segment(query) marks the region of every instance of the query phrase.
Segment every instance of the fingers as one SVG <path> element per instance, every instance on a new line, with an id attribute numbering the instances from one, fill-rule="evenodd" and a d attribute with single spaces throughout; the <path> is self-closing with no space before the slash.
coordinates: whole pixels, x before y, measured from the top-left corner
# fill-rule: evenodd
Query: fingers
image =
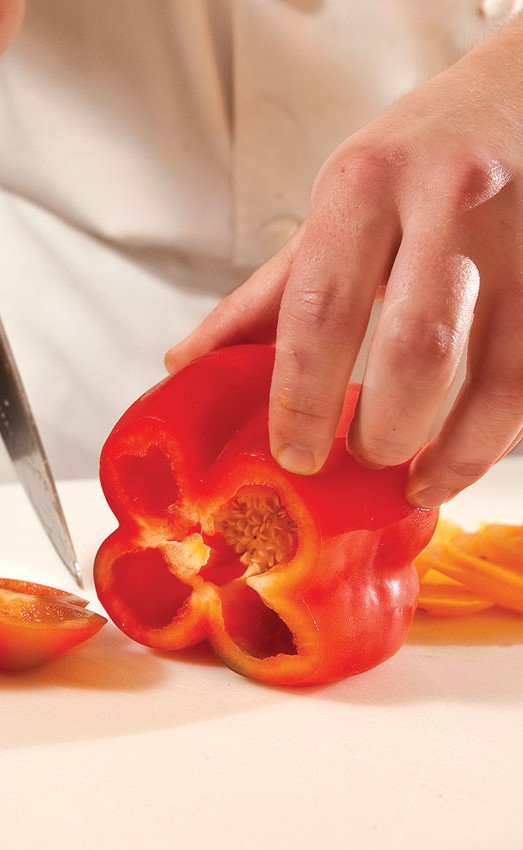
<path id="1" fill-rule="evenodd" d="M 367 465 L 388 466 L 409 460 L 427 440 L 459 366 L 473 318 L 479 286 L 478 268 L 461 252 L 463 214 L 488 202 L 506 183 L 494 180 L 492 162 L 470 151 L 464 163 L 449 155 L 441 156 L 428 175 L 414 170 L 408 149 L 341 148 L 321 172 L 313 197 L 313 208 L 282 297 L 270 410 L 271 450 L 282 466 L 294 472 L 312 473 L 321 468 L 330 449 L 348 381 L 368 323 L 372 302 L 388 279 L 382 314 L 371 347 L 359 403 L 349 438 L 350 450 Z"/>
<path id="2" fill-rule="evenodd" d="M 370 350 L 358 406 L 348 438 L 349 449 L 365 464 L 379 466 L 395 465 L 415 457 L 410 468 L 408 498 L 421 507 L 435 507 L 476 480 L 520 439 L 523 427 L 523 272 L 523 252 L 514 222 L 516 209 L 505 182 L 473 204 L 456 179 L 435 180 L 434 168 L 426 181 L 415 182 L 416 191 L 398 191 L 398 180 L 405 178 L 405 168 L 400 161 L 393 180 L 379 156 L 373 173 L 372 159 L 350 162 L 342 156 L 334 158 L 315 191 L 310 217 L 287 246 L 217 307 L 194 333 L 165 356 L 171 372 L 216 347 L 247 342 L 276 342 L 276 357 L 270 398 L 269 425 L 271 451 L 281 466 L 295 473 L 310 474 L 320 470 L 330 451 L 346 390 L 368 323 L 372 305 L 384 281 L 388 281 L 381 315 Z M 454 379 L 469 336 L 468 378 L 440 433 L 423 449 Z"/>
<path id="3" fill-rule="evenodd" d="M 477 320 L 471 335 L 468 378 L 439 436 L 415 458 L 411 468 L 408 496 L 413 503 L 425 507 L 429 507 L 441 504 L 478 479 L 520 440 L 523 427 L 523 358 L 521 330 L 523 326 L 523 276 L 515 270 L 522 269 L 523 257 L 519 256 L 510 268 L 505 268 L 500 280 L 483 281 Z"/>
<path id="4" fill-rule="evenodd" d="M 193 360 L 215 349 L 229 345 L 253 342 L 275 342 L 276 326 L 281 297 L 301 234 L 301 228 L 280 252 L 258 269 L 253 274 L 244 284 L 223 299 L 218 305 L 188 337 L 167 352 L 165 356 L 165 364 L 168 372 L 176 372 Z"/>
<path id="5" fill-rule="evenodd" d="M 426 228 L 416 216 L 414 224 L 407 227 L 389 280 L 380 318 L 370 349 L 358 406 L 349 434 L 348 442 L 352 454 L 368 465 L 379 466 L 395 465 L 410 460 L 428 439 L 439 411 L 453 381 L 465 348 L 479 288 L 479 275 L 472 261 L 456 252 L 451 228 L 434 228 L 428 221 Z"/>
<path id="6" fill-rule="evenodd" d="M 278 325 L 275 366 L 272 385 L 269 424 L 272 453 L 282 466 L 292 472 L 310 475 L 321 468 L 330 450 L 348 382 L 366 330 L 375 294 L 388 273 L 397 246 L 398 226 L 394 211 L 375 194 L 381 191 L 378 182 L 360 192 L 353 184 L 341 192 L 332 194 L 314 207 L 302 237 L 282 299 Z"/>

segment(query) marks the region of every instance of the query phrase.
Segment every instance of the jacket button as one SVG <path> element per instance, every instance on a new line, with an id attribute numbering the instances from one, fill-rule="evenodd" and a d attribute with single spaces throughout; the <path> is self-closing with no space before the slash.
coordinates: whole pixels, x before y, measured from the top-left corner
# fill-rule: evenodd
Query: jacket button
<path id="1" fill-rule="evenodd" d="M 522 10 L 523 6 L 523 0 L 482 0 L 479 9 L 479 14 L 488 20 L 493 20 L 498 21 L 503 20 L 513 15 Z"/>
<path id="2" fill-rule="evenodd" d="M 278 216 L 270 219 L 264 223 L 261 229 L 261 237 L 264 248 L 270 256 L 280 250 L 294 234 L 302 222 L 297 217 L 290 215 L 285 216 Z"/>

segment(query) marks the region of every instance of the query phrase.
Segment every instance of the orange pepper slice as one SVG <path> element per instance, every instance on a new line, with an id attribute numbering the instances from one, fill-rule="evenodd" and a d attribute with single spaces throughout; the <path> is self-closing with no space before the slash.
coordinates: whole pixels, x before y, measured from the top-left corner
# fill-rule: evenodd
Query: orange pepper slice
<path id="1" fill-rule="evenodd" d="M 428 570 L 433 568 L 432 557 L 432 553 L 436 547 L 446 543 L 454 537 L 463 534 L 463 529 L 455 523 L 440 516 L 437 523 L 436 529 L 430 542 L 420 554 L 416 558 L 414 562 L 420 579 L 421 580 Z"/>
<path id="2" fill-rule="evenodd" d="M 523 613 L 523 528 L 518 526 L 485 525 L 475 534 L 464 534 L 454 538 L 436 553 L 437 569 L 446 575 L 464 584 L 475 592 L 488 598 L 507 609 Z"/>
<path id="3" fill-rule="evenodd" d="M 445 545 L 457 536 L 461 536 L 464 532 L 460 526 L 444 518 L 440 518 L 431 542 L 416 559 L 415 563 L 420 581 L 420 591 L 418 603 L 418 610 L 435 616 L 446 617 L 452 617 L 469 615 L 483 611 L 494 606 L 493 602 L 489 599 L 477 594 L 464 584 L 444 574 L 439 568 L 442 559 L 446 560 Z"/>
<path id="4" fill-rule="evenodd" d="M 419 609 L 440 616 L 456 616 L 481 611 L 495 604 L 523 614 L 523 525 L 485 524 L 475 533 L 466 533 L 459 526 L 445 519 L 440 519 L 432 540 L 415 561 L 420 581 Z"/>
<path id="5" fill-rule="evenodd" d="M 478 594 L 465 585 L 445 575 L 437 569 L 429 568 L 420 582 L 420 591 L 418 603 L 418 610 L 435 616 L 446 617 L 466 616 L 486 610 L 494 605 L 493 601 Z"/>

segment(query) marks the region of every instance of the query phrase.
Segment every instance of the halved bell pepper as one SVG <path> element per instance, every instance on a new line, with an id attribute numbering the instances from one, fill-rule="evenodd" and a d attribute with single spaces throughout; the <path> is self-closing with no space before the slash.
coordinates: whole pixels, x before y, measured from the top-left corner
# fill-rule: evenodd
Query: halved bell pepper
<path id="1" fill-rule="evenodd" d="M 269 391 L 275 352 L 270 346 L 227 347 L 198 360 L 146 393 L 124 414 L 107 439 L 101 455 L 100 476 L 106 498 L 120 526 L 101 546 L 94 565 L 97 593 L 108 614 L 123 631 L 138 642 L 164 650 L 175 650 L 207 639 L 224 662 L 235 671 L 263 682 L 300 685 L 331 681 L 372 668 L 398 651 L 408 634 L 416 607 L 418 582 L 412 560 L 428 542 L 436 524 L 437 512 L 413 508 L 404 498 L 407 465 L 375 471 L 361 467 L 346 451 L 344 437 L 338 436 L 323 471 L 312 477 L 287 474 L 271 457 L 267 430 Z M 358 390 L 349 389 L 343 420 L 345 427 L 354 410 Z"/>

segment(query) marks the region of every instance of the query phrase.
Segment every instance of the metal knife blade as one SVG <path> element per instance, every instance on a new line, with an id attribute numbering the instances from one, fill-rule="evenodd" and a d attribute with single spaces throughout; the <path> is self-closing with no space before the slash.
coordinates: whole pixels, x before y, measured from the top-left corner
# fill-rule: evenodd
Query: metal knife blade
<path id="1" fill-rule="evenodd" d="M 83 587 L 80 569 L 51 470 L 10 345 L 1 321 L 0 322 L 0 432 L 19 479 L 23 486 L 50 540 L 61 559 L 79 586 Z"/>

